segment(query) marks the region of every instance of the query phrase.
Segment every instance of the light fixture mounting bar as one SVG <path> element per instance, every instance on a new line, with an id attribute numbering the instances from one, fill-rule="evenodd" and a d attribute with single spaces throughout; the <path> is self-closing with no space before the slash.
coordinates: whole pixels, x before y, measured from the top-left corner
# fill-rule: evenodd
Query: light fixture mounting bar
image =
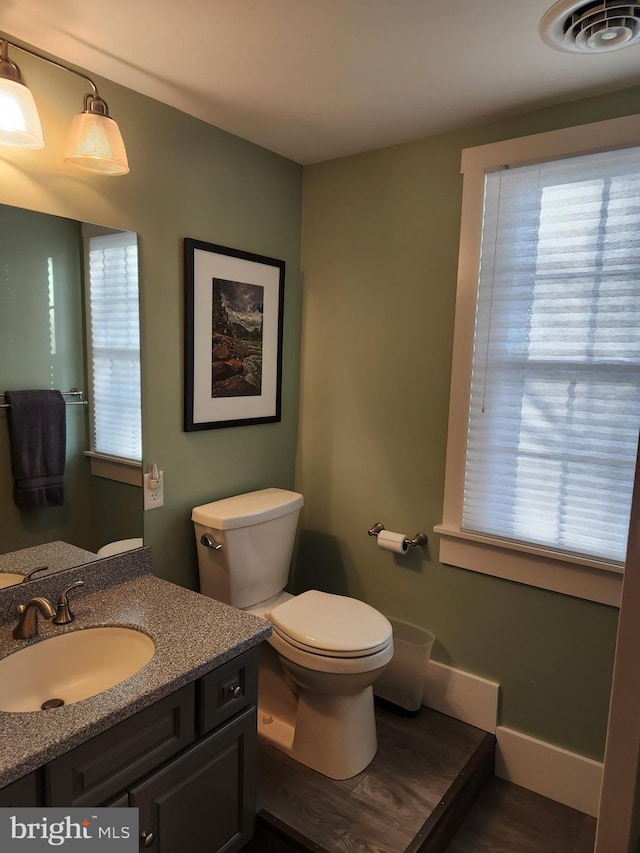
<path id="1" fill-rule="evenodd" d="M 87 81 L 91 87 L 95 97 L 100 98 L 97 87 L 93 80 L 87 75 L 29 48 L 4 38 L 0 38 L 0 47 L 2 51 L 2 57 L 7 60 L 7 45 L 22 51 L 70 73 Z"/>

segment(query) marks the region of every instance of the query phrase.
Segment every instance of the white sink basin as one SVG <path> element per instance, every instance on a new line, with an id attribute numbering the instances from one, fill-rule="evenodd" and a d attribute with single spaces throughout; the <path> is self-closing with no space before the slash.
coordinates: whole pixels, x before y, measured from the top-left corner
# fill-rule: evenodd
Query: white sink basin
<path id="1" fill-rule="evenodd" d="M 141 631 L 118 627 L 96 627 L 54 636 L 18 651 L 0 660 L 0 711 L 16 712 L 41 711 L 44 703 L 61 699 L 52 706 L 66 705 L 91 697 L 116 685 L 135 674 L 151 660 L 155 653 L 155 642 Z"/>
<path id="2" fill-rule="evenodd" d="M 0 572 L 0 588 L 4 588 L 10 586 L 20 583 L 24 580 L 24 575 L 16 573 L 6 572 Z"/>

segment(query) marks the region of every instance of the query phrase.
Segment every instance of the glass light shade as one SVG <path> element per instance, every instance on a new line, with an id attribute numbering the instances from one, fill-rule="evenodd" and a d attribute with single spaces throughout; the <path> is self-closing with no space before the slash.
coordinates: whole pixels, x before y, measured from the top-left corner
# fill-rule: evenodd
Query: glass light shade
<path id="1" fill-rule="evenodd" d="M 0 145 L 28 148 L 43 148 L 44 144 L 40 120 L 33 97 L 29 89 L 23 84 L 11 79 L 0 79 Z"/>
<path id="2" fill-rule="evenodd" d="M 64 158 L 65 162 L 91 172 L 108 175 L 120 175 L 129 173 L 128 162 L 123 140 L 116 122 L 108 116 L 90 112 L 84 112 L 73 117 L 69 133 Z"/>

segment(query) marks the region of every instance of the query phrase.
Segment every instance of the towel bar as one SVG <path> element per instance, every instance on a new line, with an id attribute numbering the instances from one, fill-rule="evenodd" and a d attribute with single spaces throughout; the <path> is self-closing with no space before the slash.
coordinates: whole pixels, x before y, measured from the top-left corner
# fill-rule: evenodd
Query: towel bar
<path id="1" fill-rule="evenodd" d="M 81 405 L 85 406 L 88 405 L 88 401 L 84 399 L 84 391 L 73 388 L 69 391 L 65 392 L 61 392 L 64 397 L 71 396 L 81 398 L 74 400 L 65 400 L 65 405 Z M 0 404 L 0 408 L 9 408 L 9 403 L 1 402 Z M 0 392 L 0 398 L 4 400 L 5 396 L 4 392 Z"/>

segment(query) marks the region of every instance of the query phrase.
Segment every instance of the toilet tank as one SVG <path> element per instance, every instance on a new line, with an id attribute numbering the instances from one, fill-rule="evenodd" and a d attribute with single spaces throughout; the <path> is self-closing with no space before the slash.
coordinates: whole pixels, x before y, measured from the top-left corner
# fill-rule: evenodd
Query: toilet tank
<path id="1" fill-rule="evenodd" d="M 303 495 L 291 491 L 271 488 L 226 498 L 196 507 L 192 511 L 197 545 L 201 593 L 243 609 L 251 607 L 276 595 L 283 590 L 287 583 L 299 513 L 303 503 Z M 222 546 L 217 550 L 203 544 L 202 537 L 207 535 Z"/>

